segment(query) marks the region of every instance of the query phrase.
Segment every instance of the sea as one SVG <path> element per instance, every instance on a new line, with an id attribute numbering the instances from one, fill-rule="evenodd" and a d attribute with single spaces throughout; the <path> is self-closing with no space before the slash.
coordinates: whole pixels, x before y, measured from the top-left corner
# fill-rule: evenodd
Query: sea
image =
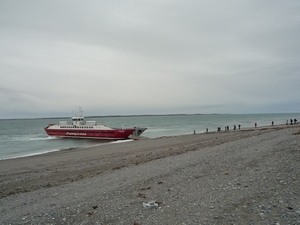
<path id="1" fill-rule="evenodd" d="M 216 131 L 219 126 L 223 131 L 227 125 L 232 130 L 234 125 L 241 125 L 241 129 L 254 127 L 255 122 L 258 127 L 263 126 L 271 126 L 272 120 L 275 124 L 286 124 L 286 120 L 297 119 L 300 123 L 300 113 L 274 113 L 272 114 L 203 114 L 181 115 L 154 115 L 132 116 L 110 116 L 104 117 L 86 118 L 86 120 L 95 121 L 99 124 L 104 124 L 110 127 L 120 128 L 139 127 L 147 127 L 147 130 L 141 135 L 148 138 L 155 138 L 167 136 L 174 136 L 197 133 L 203 133 L 207 131 Z M 0 160 L 4 160 L 12 158 L 25 157 L 33 155 L 43 154 L 56 151 L 69 151 L 75 148 L 84 148 L 92 146 L 99 146 L 99 151 L 101 151 L 101 146 L 109 144 L 118 144 L 127 141 L 132 141 L 134 140 L 114 141 L 109 141 L 86 139 L 75 139 L 48 137 L 43 128 L 52 123 L 57 123 L 60 121 L 67 121 L 71 123 L 70 118 L 44 118 L 42 119 L 10 119 L 0 120 Z"/>

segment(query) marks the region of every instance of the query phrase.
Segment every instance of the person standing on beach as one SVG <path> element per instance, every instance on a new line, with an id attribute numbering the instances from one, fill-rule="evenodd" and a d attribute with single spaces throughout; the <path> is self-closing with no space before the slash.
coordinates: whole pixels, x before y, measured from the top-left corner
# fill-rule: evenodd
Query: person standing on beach
<path id="1" fill-rule="evenodd" d="M 255 128 L 257 128 L 257 123 L 255 123 Z"/>
<path id="2" fill-rule="evenodd" d="M 241 125 L 239 124 L 238 126 L 240 131 Z"/>
<path id="3" fill-rule="evenodd" d="M 274 126 L 274 121 L 272 121 L 272 126 Z"/>

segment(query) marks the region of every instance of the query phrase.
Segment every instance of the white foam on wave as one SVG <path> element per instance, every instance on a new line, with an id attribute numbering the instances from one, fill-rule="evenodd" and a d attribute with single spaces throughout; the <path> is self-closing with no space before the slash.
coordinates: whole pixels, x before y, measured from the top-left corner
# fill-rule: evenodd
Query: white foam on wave
<path id="1" fill-rule="evenodd" d="M 111 142 L 108 144 L 122 143 L 134 141 L 133 139 L 127 139 L 125 140 L 119 140 Z"/>
<path id="2" fill-rule="evenodd" d="M 93 144 L 85 146 L 80 146 L 80 148 L 84 148 L 95 147 L 105 145 L 112 144 L 123 143 L 127 142 L 134 141 L 133 139 L 129 139 L 125 140 L 122 140 L 112 141 L 101 143 Z"/>
<path id="3" fill-rule="evenodd" d="M 41 152 L 31 153 L 23 155 L 14 156 L 2 158 L 1 157 L 0 161 L 3 160 L 13 159 L 18 158 L 30 157 L 31 156 L 40 155 L 53 152 L 61 151 L 61 149 L 52 149 L 54 150 L 49 150 Z"/>

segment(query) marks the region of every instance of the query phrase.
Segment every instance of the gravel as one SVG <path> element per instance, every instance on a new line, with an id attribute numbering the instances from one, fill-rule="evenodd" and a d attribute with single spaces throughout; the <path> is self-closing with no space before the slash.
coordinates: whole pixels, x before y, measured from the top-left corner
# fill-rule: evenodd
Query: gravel
<path id="1" fill-rule="evenodd" d="M 156 147 L 150 148 L 158 140 L 135 141 L 143 153 L 143 143 L 147 143 L 147 155 L 152 154 L 157 156 L 142 162 L 128 164 L 104 171 L 91 177 L 85 176 L 78 180 L 49 185 L 44 187 L 18 192 L 4 196 L 0 200 L 0 224 L 97 224 L 101 225 L 116 224 L 132 224 L 139 225 L 162 224 L 185 224 L 189 225 L 198 224 L 268 224 L 272 225 L 295 224 L 300 224 L 300 135 L 292 135 L 300 128 L 292 127 L 283 129 L 273 129 L 243 132 L 232 132 L 232 136 L 222 139 L 217 133 L 208 138 L 211 143 L 204 146 L 198 141 L 207 134 L 186 136 L 187 141 L 174 145 L 176 137 L 170 138 L 163 144 L 164 152 L 176 152 L 177 154 L 156 155 L 161 150 Z M 21 179 L 24 184 L 28 178 L 31 183 L 30 174 L 25 172 L 12 175 L 12 179 Z M 10 180 L 2 173 L 0 184 L 9 184 Z M 63 171 L 62 165 L 55 170 Z M 134 152 L 138 159 L 141 153 Z M 120 161 L 119 155 L 114 160 Z M 219 143 L 211 144 L 214 140 Z M 148 204 L 152 207 L 144 207 Z M 238 136 L 242 138 L 232 138 Z"/>

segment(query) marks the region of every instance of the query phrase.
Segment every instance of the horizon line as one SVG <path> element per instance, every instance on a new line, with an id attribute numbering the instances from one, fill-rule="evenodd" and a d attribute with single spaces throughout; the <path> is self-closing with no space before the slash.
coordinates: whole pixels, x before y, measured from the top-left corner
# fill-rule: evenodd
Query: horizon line
<path id="1" fill-rule="evenodd" d="M 267 114 L 291 114 L 300 113 L 300 112 L 289 112 L 283 113 L 285 112 L 281 112 L 279 113 L 181 113 L 161 114 L 148 114 L 122 115 L 113 115 L 93 116 L 82 116 L 85 118 L 95 118 L 114 117 L 137 117 L 156 116 L 175 116 L 194 115 L 240 115 Z M 54 117 L 44 117 L 24 118 L 9 118 L 3 119 L 5 118 L 0 118 L 0 120 L 28 120 L 47 119 L 59 119 L 72 118 L 72 116 L 56 116 Z"/>

